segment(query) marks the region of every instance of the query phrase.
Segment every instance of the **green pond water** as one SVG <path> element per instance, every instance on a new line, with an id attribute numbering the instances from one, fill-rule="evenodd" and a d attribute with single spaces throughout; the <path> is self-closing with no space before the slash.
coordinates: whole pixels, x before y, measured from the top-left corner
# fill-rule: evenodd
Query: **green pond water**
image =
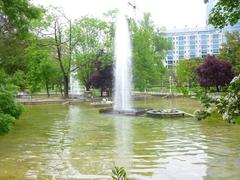
<path id="1" fill-rule="evenodd" d="M 144 117 L 133 117 L 106 115 L 98 113 L 99 108 L 90 106 L 88 102 L 75 105 L 41 105 L 27 106 L 26 110 L 22 116 L 17 122 L 9 134 L 0 137 L 0 179 L 106 179 L 111 178 L 111 170 L 115 165 L 124 166 L 131 178 L 136 179 L 157 179 L 155 180 L 168 179 L 192 180 L 199 179 L 240 179 L 240 126 L 228 124 L 216 116 L 210 118 L 202 121 L 198 121 L 192 118 L 166 119 L 156 119 Z M 196 100 L 184 98 L 176 98 L 171 100 L 152 96 L 141 100 L 135 101 L 135 106 L 140 107 L 164 108 L 171 107 L 176 107 L 191 113 L 200 106 Z"/>

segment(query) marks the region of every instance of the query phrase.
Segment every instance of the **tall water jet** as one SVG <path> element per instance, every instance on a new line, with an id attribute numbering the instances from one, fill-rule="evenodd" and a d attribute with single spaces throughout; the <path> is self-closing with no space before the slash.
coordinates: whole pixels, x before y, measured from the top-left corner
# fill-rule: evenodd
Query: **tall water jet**
<path id="1" fill-rule="evenodd" d="M 117 17 L 115 28 L 115 32 L 114 53 L 115 58 L 114 71 L 114 92 L 113 107 L 114 111 L 129 111 L 133 110 L 132 105 L 131 91 L 132 85 L 132 51 L 130 37 L 127 20 L 125 16 L 121 11 Z"/>

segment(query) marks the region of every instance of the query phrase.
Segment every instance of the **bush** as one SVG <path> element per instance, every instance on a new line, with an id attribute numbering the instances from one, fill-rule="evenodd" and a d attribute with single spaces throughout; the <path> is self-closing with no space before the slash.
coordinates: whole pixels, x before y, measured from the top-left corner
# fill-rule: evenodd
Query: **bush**
<path id="1" fill-rule="evenodd" d="M 0 113 L 0 135 L 2 135 L 8 132 L 9 132 L 9 131 L 11 128 L 12 124 L 14 124 L 15 118 L 11 116 L 8 114 L 6 114 Z"/>
<path id="2" fill-rule="evenodd" d="M 224 96 L 219 99 L 217 104 L 218 112 L 222 114 L 223 119 L 229 122 L 234 123 L 239 123 L 240 125 L 240 75 L 239 75 L 232 80 L 228 89 L 228 93 Z"/>
<path id="3" fill-rule="evenodd" d="M 21 114 L 23 110 L 23 106 L 20 104 L 16 102 L 15 98 L 11 92 L 12 91 L 7 91 L 2 88 L 0 88 L 0 135 L 4 134 L 8 132 L 15 121 Z"/>
<path id="4" fill-rule="evenodd" d="M 21 114 L 23 110 L 23 108 L 21 104 L 17 103 L 14 97 L 11 93 L 5 91 L 1 91 L 0 89 L 0 113 L 7 114 L 11 116 L 12 116 L 17 119 Z"/>

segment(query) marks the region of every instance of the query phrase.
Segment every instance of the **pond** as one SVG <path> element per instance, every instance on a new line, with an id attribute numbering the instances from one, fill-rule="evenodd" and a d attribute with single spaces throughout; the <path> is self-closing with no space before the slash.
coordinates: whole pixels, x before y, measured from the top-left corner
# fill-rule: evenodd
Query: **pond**
<path id="1" fill-rule="evenodd" d="M 17 122 L 9 134 L 0 137 L 0 179 L 106 179 L 111 178 L 111 171 L 115 165 L 120 166 L 124 166 L 129 176 L 138 179 L 208 179 L 239 179 L 240 175 L 240 126 L 228 124 L 216 116 L 210 118 L 202 121 L 198 121 L 192 118 L 166 119 L 156 119 L 144 117 L 137 117 L 115 116 L 97 113 L 99 109 L 86 102 L 76 105 L 41 105 L 27 106 L 25 111 L 21 118 Z M 200 107 L 199 102 L 193 99 L 183 98 L 166 99 L 152 96 L 144 99 L 135 101 L 135 106 L 140 107 L 164 108 L 169 107 L 177 107 L 191 113 L 196 109 Z"/>

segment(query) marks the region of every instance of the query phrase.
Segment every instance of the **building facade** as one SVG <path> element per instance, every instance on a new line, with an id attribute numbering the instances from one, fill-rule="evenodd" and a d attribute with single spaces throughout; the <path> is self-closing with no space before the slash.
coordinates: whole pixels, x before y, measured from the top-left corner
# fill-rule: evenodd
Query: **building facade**
<path id="1" fill-rule="evenodd" d="M 200 28 L 199 27 L 193 28 L 175 29 L 166 31 L 167 37 L 172 43 L 172 50 L 168 51 L 165 64 L 169 66 L 176 64 L 179 60 L 184 59 L 198 58 L 203 58 L 209 55 L 218 55 L 223 42 L 225 42 L 225 35 L 224 37 L 225 32 L 232 32 L 237 30 L 240 31 L 240 19 L 237 24 L 233 26 L 228 26 L 221 30 L 216 30 L 212 25 L 208 24 L 208 20 L 206 20 L 206 27 Z M 212 9 L 216 4 L 219 0 L 209 0 L 206 6 L 206 17 L 208 17 Z"/>
<path id="2" fill-rule="evenodd" d="M 166 59 L 166 65 L 171 66 L 169 65 L 173 65 L 182 59 L 189 59 L 198 57 L 200 58 L 205 57 L 208 55 L 215 55 L 219 54 L 219 50 L 224 39 L 223 34 L 222 32 L 214 30 L 215 29 L 202 28 L 197 27 L 195 28 L 189 28 L 179 29 L 169 30 L 167 33 L 167 37 L 172 43 L 172 50 L 169 50 Z"/>

